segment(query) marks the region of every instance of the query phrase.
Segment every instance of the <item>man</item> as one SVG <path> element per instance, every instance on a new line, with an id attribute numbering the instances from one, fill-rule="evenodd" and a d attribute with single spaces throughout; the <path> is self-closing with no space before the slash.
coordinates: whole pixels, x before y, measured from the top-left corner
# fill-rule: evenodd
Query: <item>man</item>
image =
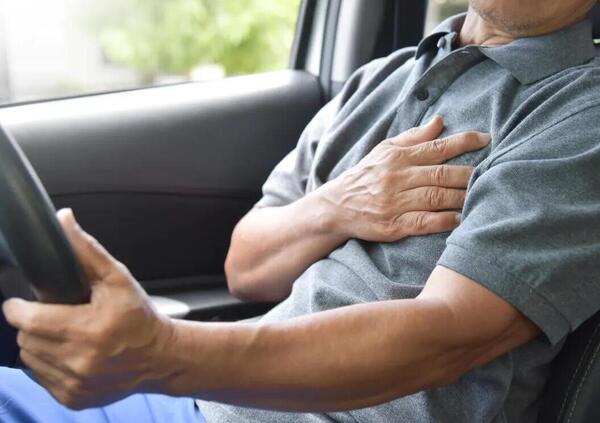
<path id="1" fill-rule="evenodd" d="M 585 17 L 595 0 L 472 0 L 468 14 L 445 22 L 416 48 L 403 50 L 363 68 L 349 82 L 341 95 L 314 119 L 295 150 L 275 170 L 264 187 L 264 198 L 236 228 L 226 267 L 232 290 L 245 298 L 285 300 L 257 324 L 208 324 L 172 321 L 158 317 L 129 273 L 81 230 L 67 211 L 59 216 L 94 288 L 91 305 L 70 307 L 10 301 L 3 306 L 8 321 L 18 329 L 22 357 L 40 383 L 60 402 L 77 409 L 113 403 L 135 392 L 199 398 L 197 410 L 193 401 L 140 394 L 98 411 L 70 412 L 50 400 L 40 387 L 15 370 L 0 371 L 0 416 L 3 422 L 42 414 L 81 422 L 102 416 L 120 422 L 136 409 L 135 421 L 144 421 L 153 409 L 165 421 L 193 421 L 203 415 L 207 422 L 314 422 L 337 421 L 535 422 L 549 364 L 570 332 L 600 309 L 600 181 L 597 170 L 600 163 L 600 70 Z M 447 134 L 473 129 L 492 134 L 491 146 L 477 151 L 490 140 L 483 135 L 470 134 L 471 152 L 451 162 L 475 167 L 460 225 L 451 235 L 412 236 L 449 228 L 450 211 L 440 215 L 418 212 L 409 192 L 434 174 L 443 181 L 444 171 L 423 169 L 435 150 L 449 158 L 451 142 L 440 140 L 420 148 L 411 144 L 437 137 L 443 123 L 436 115 L 443 116 Z M 456 182 L 445 191 L 429 189 L 429 210 L 456 208 L 448 197 Z M 420 124 L 420 129 L 396 136 Z"/>

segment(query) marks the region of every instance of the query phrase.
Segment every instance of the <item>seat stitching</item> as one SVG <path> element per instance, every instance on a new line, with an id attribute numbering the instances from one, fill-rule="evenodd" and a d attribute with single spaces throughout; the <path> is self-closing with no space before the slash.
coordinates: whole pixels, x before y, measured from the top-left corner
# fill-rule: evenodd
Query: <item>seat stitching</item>
<path id="1" fill-rule="evenodd" d="M 576 406 L 581 389 L 597 356 L 600 349 L 600 342 L 596 347 L 596 348 L 592 357 L 587 367 L 583 377 L 579 384 L 578 388 L 576 392 L 573 404 L 567 422 L 568 423 L 570 422 Z M 597 326 L 596 330 L 599 328 Z"/>
<path id="2" fill-rule="evenodd" d="M 566 406 L 569 395 L 568 395 L 571 390 L 577 374 L 582 365 L 587 352 L 591 346 L 596 334 L 600 328 L 600 325 L 597 325 L 595 329 L 593 334 L 588 341 L 584 350 L 584 352 L 580 358 L 576 368 L 571 377 L 559 412 L 557 422 L 561 419 Z"/>

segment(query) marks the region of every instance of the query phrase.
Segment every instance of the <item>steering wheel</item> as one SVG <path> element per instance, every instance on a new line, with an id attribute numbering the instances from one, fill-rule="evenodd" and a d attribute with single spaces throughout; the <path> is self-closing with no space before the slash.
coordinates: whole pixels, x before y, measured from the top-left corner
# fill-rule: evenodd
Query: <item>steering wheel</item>
<path id="1" fill-rule="evenodd" d="M 49 303 L 72 304 L 88 303 L 90 296 L 90 290 L 82 271 L 70 245 L 55 215 L 55 210 L 47 193 L 30 163 L 14 140 L 0 126 L 0 291 L 6 298 L 15 297 L 23 297 Z"/>

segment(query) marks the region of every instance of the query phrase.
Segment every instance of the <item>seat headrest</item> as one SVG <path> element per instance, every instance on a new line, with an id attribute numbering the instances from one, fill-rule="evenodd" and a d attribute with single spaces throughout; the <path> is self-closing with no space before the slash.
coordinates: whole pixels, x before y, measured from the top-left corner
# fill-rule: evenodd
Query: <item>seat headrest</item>
<path id="1" fill-rule="evenodd" d="M 593 38 L 596 39 L 600 39 L 600 2 L 596 4 L 591 13 L 591 18 L 593 26 Z"/>

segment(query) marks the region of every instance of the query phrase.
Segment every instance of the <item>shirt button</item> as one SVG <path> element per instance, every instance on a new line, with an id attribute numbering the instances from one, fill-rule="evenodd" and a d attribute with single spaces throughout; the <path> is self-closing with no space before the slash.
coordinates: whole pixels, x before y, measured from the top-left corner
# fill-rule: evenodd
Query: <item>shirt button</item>
<path id="1" fill-rule="evenodd" d="M 416 90 L 415 94 L 416 98 L 420 101 L 424 101 L 428 99 L 430 94 L 429 95 L 429 91 L 425 88 L 420 88 Z"/>

